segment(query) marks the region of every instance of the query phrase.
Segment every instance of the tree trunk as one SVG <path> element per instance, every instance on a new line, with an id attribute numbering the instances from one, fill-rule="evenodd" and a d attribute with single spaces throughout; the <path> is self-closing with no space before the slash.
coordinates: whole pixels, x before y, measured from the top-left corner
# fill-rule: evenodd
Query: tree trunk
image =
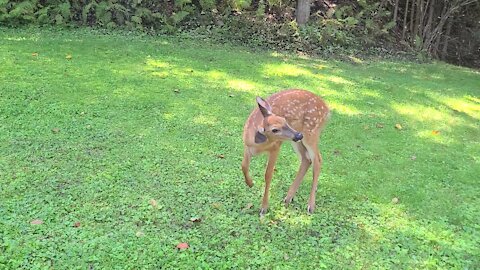
<path id="1" fill-rule="evenodd" d="M 424 44 L 424 48 L 431 52 L 434 57 L 438 59 L 438 50 L 441 38 L 441 31 L 443 30 L 444 24 L 446 20 L 448 17 L 447 13 L 448 13 L 447 3 L 443 3 L 443 7 L 439 21 L 434 29 L 432 29 L 431 34 L 429 38 Z"/>
<path id="2" fill-rule="evenodd" d="M 420 5 L 418 9 L 417 20 L 417 33 L 416 33 L 420 38 L 423 36 L 424 26 L 425 8 L 425 6 L 428 5 L 428 0 L 426 4 L 424 0 L 420 0 Z M 423 42 L 423 39 L 422 40 Z"/>
<path id="3" fill-rule="evenodd" d="M 412 36 L 412 40 L 411 38 L 412 43 L 414 42 L 415 38 L 414 32 L 415 24 L 415 4 L 417 0 L 412 0 L 411 7 L 410 25 L 410 33 Z"/>
<path id="4" fill-rule="evenodd" d="M 406 40 L 406 32 L 408 28 L 408 24 L 407 19 L 408 12 L 409 0 L 406 0 L 405 10 L 404 15 L 403 23 L 402 40 Z"/>
<path id="5" fill-rule="evenodd" d="M 432 28 L 433 17 L 435 9 L 435 0 L 432 0 L 429 6 L 428 5 L 429 10 L 429 14 L 428 18 L 423 34 L 423 40 L 425 41 L 429 38 L 431 34 Z"/>
<path id="6" fill-rule="evenodd" d="M 310 0 L 297 0 L 296 15 L 296 20 L 298 24 L 299 25 L 303 25 L 309 20 L 310 12 Z"/>
<path id="7" fill-rule="evenodd" d="M 448 50 L 448 45 L 450 37 L 450 34 L 453 22 L 453 16 L 450 16 L 446 27 L 446 31 L 444 35 L 444 41 L 441 55 L 441 59 L 444 60 L 446 58 Z"/>
<path id="8" fill-rule="evenodd" d="M 416 18 L 414 23 L 414 27 L 413 36 L 414 40 L 417 41 L 417 36 L 420 29 L 422 12 L 423 0 L 418 0 L 417 3 Z"/>
<path id="9" fill-rule="evenodd" d="M 395 0 L 394 7 L 395 5 L 394 9 L 393 20 L 398 27 L 397 21 L 398 11 L 398 4 L 399 0 Z"/>

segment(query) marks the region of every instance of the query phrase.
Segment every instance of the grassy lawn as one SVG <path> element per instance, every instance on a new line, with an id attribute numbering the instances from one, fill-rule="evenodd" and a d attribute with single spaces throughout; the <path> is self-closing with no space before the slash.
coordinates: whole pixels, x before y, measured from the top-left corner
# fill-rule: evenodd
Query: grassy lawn
<path id="1" fill-rule="evenodd" d="M 177 38 L 107 35 L 86 31 L 0 30 L 0 269 L 115 269 L 175 268 L 224 269 L 228 268 L 277 269 L 480 269 L 480 72 L 441 63 L 419 64 L 410 62 L 374 60 L 352 63 L 293 56 L 270 52 L 253 52 L 243 48 Z M 272 183 L 269 213 L 261 220 L 258 215 L 263 189 L 264 157 L 254 158 L 251 171 L 255 184 L 251 190 L 245 185 L 240 167 L 243 148 L 241 137 L 244 122 L 255 105 L 255 95 L 266 96 L 279 90 L 292 87 L 308 89 L 324 97 L 332 109 L 333 115 L 323 134 L 320 146 L 325 161 L 320 178 L 316 213 L 308 216 L 306 209 L 311 182 L 311 170 L 288 209 L 281 202 L 295 176 L 299 161 L 288 143 L 282 149 Z M 189 249 L 177 250 L 176 245 L 183 242 L 189 243 Z"/>

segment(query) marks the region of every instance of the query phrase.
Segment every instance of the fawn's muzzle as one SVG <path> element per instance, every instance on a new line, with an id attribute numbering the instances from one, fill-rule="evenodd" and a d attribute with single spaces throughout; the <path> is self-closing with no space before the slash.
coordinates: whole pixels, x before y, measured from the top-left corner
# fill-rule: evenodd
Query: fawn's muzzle
<path id="1" fill-rule="evenodd" d="M 303 134 L 298 132 L 299 133 L 296 133 L 293 139 L 294 143 L 295 142 L 299 141 L 303 139 Z"/>

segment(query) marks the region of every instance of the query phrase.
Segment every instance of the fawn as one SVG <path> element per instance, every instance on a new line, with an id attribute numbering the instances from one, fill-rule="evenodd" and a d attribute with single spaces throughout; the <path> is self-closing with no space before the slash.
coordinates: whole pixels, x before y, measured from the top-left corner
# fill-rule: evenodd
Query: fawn
<path id="1" fill-rule="evenodd" d="M 273 94 L 265 100 L 259 97 L 256 98 L 258 107 L 252 111 L 245 124 L 243 133 L 244 153 L 242 168 L 246 184 L 250 187 L 254 186 L 249 173 L 249 167 L 252 156 L 266 152 L 269 156 L 265 174 L 265 189 L 261 206 L 260 215 L 264 215 L 268 209 L 269 191 L 271 180 L 281 144 L 285 141 L 290 141 L 301 162 L 297 175 L 290 187 L 284 201 L 286 207 L 291 202 L 309 167 L 313 162 L 313 180 L 307 210 L 311 215 L 315 208 L 315 198 L 322 162 L 322 158 L 317 145 L 322 130 L 330 115 L 330 111 L 323 99 L 309 91 L 297 89 L 290 89 Z"/>

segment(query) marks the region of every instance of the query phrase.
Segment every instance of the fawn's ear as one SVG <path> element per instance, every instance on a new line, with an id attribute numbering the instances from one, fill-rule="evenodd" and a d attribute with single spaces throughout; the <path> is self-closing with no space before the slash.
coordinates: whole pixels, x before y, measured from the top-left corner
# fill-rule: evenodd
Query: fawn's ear
<path id="1" fill-rule="evenodd" d="M 258 128 L 255 134 L 255 138 L 254 142 L 258 144 L 264 143 L 267 139 L 267 138 L 264 134 L 264 128 Z"/>
<path id="2" fill-rule="evenodd" d="M 260 97 L 257 97 L 256 100 L 260 110 L 263 116 L 266 117 L 272 115 L 272 110 L 270 104 L 266 101 Z"/>

